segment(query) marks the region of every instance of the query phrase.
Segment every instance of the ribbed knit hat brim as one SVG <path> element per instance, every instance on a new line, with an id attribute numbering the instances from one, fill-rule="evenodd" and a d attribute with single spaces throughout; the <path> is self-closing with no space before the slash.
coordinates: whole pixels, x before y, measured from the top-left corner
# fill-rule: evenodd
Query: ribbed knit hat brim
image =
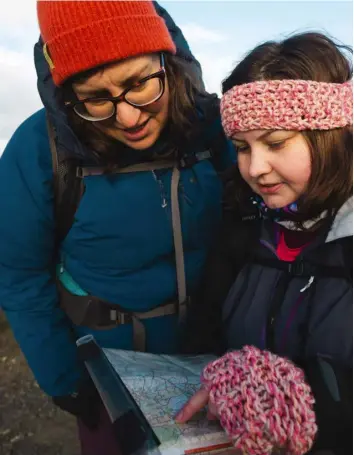
<path id="1" fill-rule="evenodd" d="M 45 44 L 45 53 L 55 84 L 60 85 L 68 78 L 83 71 L 108 63 L 134 56 L 164 51 L 175 53 L 176 49 L 163 19 L 158 16 L 151 1 L 65 1 L 41 0 L 37 3 L 38 19 L 42 38 Z"/>

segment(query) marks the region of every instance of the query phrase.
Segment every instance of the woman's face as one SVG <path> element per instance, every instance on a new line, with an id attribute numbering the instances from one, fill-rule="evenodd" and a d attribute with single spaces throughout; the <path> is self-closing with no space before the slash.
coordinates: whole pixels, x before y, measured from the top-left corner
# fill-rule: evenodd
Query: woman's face
<path id="1" fill-rule="evenodd" d="M 169 89 L 166 77 L 164 94 L 157 101 L 142 107 L 135 107 L 123 101 L 118 103 L 115 116 L 107 120 L 95 122 L 95 126 L 109 136 L 114 138 L 134 149 L 141 150 L 148 148 L 155 143 L 167 122 L 168 112 Z M 143 78 L 160 70 L 160 57 L 156 54 L 150 54 L 130 58 L 111 65 L 91 76 L 83 82 L 73 84 L 73 89 L 79 100 L 90 98 L 114 97 L 118 96 L 125 90 Z M 134 88 L 135 93 L 144 89 L 142 84 L 141 88 Z M 95 109 L 100 108 L 99 103 L 96 103 Z"/>
<path id="2" fill-rule="evenodd" d="M 238 167 L 243 178 L 255 193 L 259 194 L 269 208 L 282 208 L 298 200 L 306 191 L 311 173 L 311 159 L 310 148 L 303 135 L 296 131 L 274 130 L 254 130 L 254 131 L 234 133 L 232 140 L 238 151 Z"/>

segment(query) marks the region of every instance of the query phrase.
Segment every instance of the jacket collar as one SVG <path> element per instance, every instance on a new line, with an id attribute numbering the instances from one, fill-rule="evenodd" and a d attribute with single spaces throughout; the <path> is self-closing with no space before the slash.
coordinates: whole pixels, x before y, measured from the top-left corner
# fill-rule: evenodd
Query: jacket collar
<path id="1" fill-rule="evenodd" d="M 345 202 L 338 212 L 333 222 L 329 231 L 326 239 L 326 243 L 342 238 L 347 237 L 353 236 L 353 196 Z"/>

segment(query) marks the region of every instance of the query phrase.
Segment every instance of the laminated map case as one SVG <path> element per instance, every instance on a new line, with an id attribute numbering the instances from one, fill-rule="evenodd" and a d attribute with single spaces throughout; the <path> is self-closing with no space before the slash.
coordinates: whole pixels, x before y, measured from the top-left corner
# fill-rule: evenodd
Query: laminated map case
<path id="1" fill-rule="evenodd" d="M 165 455 L 187 455 L 220 451 L 230 448 L 231 443 L 217 421 L 208 421 L 205 409 L 195 415 L 192 420 L 185 424 L 177 424 L 173 418 L 185 403 L 200 387 L 200 375 L 205 365 L 216 358 L 210 355 L 194 356 L 174 356 L 109 349 L 101 349 L 95 342 L 93 336 L 86 336 L 77 341 L 79 351 L 95 384 L 114 426 L 117 439 L 122 447 L 123 455 L 142 453 Z"/>
<path id="2" fill-rule="evenodd" d="M 114 369 L 101 348 L 96 343 L 93 336 L 89 335 L 77 340 L 77 344 L 79 356 L 84 362 L 89 373 L 100 395 L 114 428 L 114 432 L 116 436 L 122 451 L 122 455 L 145 454 L 152 454 L 161 455 L 158 449 L 160 442 L 154 432 L 150 425 L 121 379 Z"/>

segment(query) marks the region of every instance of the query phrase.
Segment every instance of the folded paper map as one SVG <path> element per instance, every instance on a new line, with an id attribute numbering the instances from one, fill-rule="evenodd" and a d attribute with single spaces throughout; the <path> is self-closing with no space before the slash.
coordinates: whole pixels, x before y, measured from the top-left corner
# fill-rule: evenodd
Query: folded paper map
<path id="1" fill-rule="evenodd" d="M 231 443 L 217 421 L 211 421 L 206 418 L 206 410 L 197 414 L 191 421 L 185 424 L 177 424 L 173 418 L 186 402 L 200 387 L 200 375 L 204 366 L 215 358 L 209 355 L 197 356 L 173 356 L 107 349 L 103 349 L 104 353 L 137 404 L 161 443 L 158 448 L 162 455 L 178 455 L 217 451 L 231 447 Z"/>

